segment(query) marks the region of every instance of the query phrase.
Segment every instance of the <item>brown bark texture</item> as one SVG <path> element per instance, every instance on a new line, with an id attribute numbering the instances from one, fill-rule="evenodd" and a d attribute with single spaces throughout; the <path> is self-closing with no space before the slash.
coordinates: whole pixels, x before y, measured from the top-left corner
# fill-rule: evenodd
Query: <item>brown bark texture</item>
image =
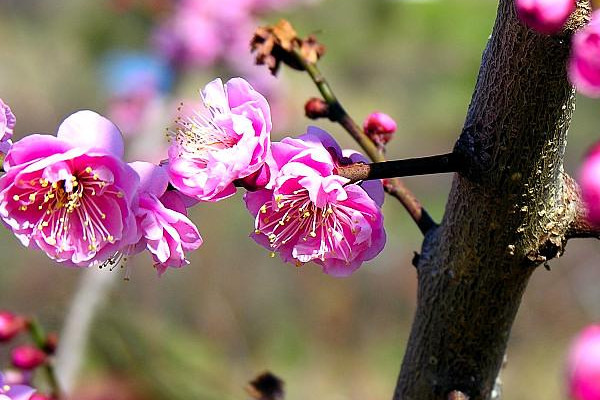
<path id="1" fill-rule="evenodd" d="M 454 393 L 461 393 L 472 400 L 495 398 L 494 384 L 502 363 L 512 325 L 530 276 L 537 266 L 562 254 L 571 228 L 578 216 L 577 191 L 562 169 L 567 131 L 574 106 L 574 92 L 567 79 L 566 71 L 571 33 L 586 21 L 589 12 L 587 2 L 580 2 L 579 7 L 561 34 L 550 36 L 540 35 L 524 27 L 515 16 L 514 0 L 500 0 L 495 26 L 483 55 L 481 67 L 462 133 L 454 148 L 464 167 L 455 175 L 442 223 L 426 235 L 418 262 L 418 303 L 410 336 L 394 396 L 395 400 L 447 399 Z"/>

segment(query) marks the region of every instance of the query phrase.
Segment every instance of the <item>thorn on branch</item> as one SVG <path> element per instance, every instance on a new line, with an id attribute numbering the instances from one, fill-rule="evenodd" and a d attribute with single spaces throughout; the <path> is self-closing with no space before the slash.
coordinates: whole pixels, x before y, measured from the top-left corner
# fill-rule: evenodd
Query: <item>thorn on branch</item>
<path id="1" fill-rule="evenodd" d="M 266 371 L 255 378 L 254 380 L 250 381 L 246 389 L 247 393 L 255 400 L 284 400 L 284 382 L 279 378 L 270 372 Z"/>

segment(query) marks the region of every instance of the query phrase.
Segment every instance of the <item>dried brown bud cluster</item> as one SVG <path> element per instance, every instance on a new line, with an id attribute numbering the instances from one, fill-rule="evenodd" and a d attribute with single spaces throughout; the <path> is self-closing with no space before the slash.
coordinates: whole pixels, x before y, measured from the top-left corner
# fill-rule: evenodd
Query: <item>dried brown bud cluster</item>
<path id="1" fill-rule="evenodd" d="M 314 35 L 309 35 L 306 39 L 299 38 L 296 32 L 288 20 L 282 19 L 276 24 L 257 28 L 250 43 L 252 52 L 256 53 L 256 63 L 259 65 L 267 65 L 273 75 L 276 74 L 282 62 L 295 70 L 305 70 L 304 65 L 308 63 L 314 63 L 325 53 L 325 47 L 317 41 Z"/>

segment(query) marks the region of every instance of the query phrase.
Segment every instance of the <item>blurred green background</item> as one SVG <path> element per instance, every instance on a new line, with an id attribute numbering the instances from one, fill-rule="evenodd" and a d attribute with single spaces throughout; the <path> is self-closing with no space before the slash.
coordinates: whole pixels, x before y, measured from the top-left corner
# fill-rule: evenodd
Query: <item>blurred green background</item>
<path id="1" fill-rule="evenodd" d="M 366 400 L 391 398 L 415 306 L 416 275 L 410 259 L 419 248 L 422 236 L 399 204 L 388 198 L 384 208 L 389 244 L 383 253 L 349 278 L 336 279 L 323 274 L 314 265 L 297 269 L 278 260 L 247 238 L 254 226 L 239 195 L 217 204 L 201 204 L 191 211 L 206 243 L 190 257 L 191 265 L 157 278 L 150 258 L 144 254 L 129 262 L 131 280 L 117 278 L 92 327 L 92 337 L 78 381 L 81 399 L 245 399 L 244 384 L 266 368 L 285 379 L 288 399 Z M 435 154 L 450 150 L 461 129 L 478 70 L 481 55 L 495 18 L 496 0 L 407 1 L 375 0 L 323 0 L 268 16 L 261 22 L 275 22 L 281 16 L 288 18 L 301 34 L 316 32 L 328 51 L 320 66 L 348 110 L 359 122 L 372 110 L 386 111 L 398 121 L 399 131 L 387 150 L 390 158 Z M 0 0 L 0 95 L 17 115 L 16 138 L 35 132 L 53 132 L 67 114 L 86 107 L 104 113 L 108 97 L 98 76 L 99 61 L 108 48 L 141 49 L 146 45 L 150 21 L 138 12 L 116 13 L 103 1 L 69 0 Z M 596 321 L 600 315 L 600 245 L 594 241 L 572 241 L 563 257 L 550 262 L 551 272 L 541 269 L 534 274 L 513 330 L 506 367 L 502 374 L 506 399 L 560 399 L 565 397 L 562 369 L 569 339 L 584 325 Z M 6 229 L 0 232 L 0 308 L 36 315 L 51 329 L 60 330 L 80 279 L 91 271 L 62 268 L 39 253 L 26 250 Z M 288 117 L 274 118 L 275 138 L 303 133 L 309 121 L 303 117 L 303 103 L 318 93 L 306 75 L 285 69 L 280 77 Z M 585 148 L 598 139 L 599 103 L 580 97 L 571 130 L 565 170 L 575 175 Z M 441 219 L 452 176 L 405 179 L 437 221 Z M 195 97 L 199 87 L 222 73 L 217 67 L 191 71 L 179 80 L 173 98 Z M 347 148 L 353 145 L 340 128 L 326 122 L 317 124 L 335 134 Z M 156 126 L 156 138 L 162 138 L 165 126 Z M 113 394 L 99 398 L 103 388 L 111 388 Z"/>

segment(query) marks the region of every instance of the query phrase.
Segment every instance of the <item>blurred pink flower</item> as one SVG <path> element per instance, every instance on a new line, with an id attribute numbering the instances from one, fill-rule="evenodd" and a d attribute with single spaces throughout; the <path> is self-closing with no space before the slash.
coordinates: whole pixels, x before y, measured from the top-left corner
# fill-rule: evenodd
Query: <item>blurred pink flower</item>
<path id="1" fill-rule="evenodd" d="M 556 33 L 562 28 L 569 16 L 575 10 L 575 0 L 516 0 L 516 7 L 517 13 L 522 22 L 529 27 L 543 34 L 551 34 Z"/>
<path id="2" fill-rule="evenodd" d="M 598 143 L 587 154 L 583 163 L 579 176 L 580 177 L 579 181 L 582 193 L 583 199 L 586 205 L 588 213 L 588 218 L 591 223 L 600 226 L 600 143 Z"/>
<path id="3" fill-rule="evenodd" d="M 600 11 L 596 11 L 592 13 L 590 22 L 583 28 L 574 35 L 572 40 L 571 57 L 569 63 L 569 78 L 579 92 L 591 97 L 600 97 Z"/>
<path id="4" fill-rule="evenodd" d="M 172 184 L 183 193 L 199 200 L 217 201 L 234 194 L 236 190 L 233 181 L 251 175 L 262 167 L 266 159 L 270 144 L 271 118 L 269 106 L 265 98 L 241 78 L 233 78 L 224 86 L 218 78 L 207 85 L 202 92 L 202 99 L 209 114 L 198 111 L 195 116 L 185 116 L 179 119 L 177 128 L 172 134 L 172 139 L 169 151 L 169 174 Z"/>
<path id="5" fill-rule="evenodd" d="M 0 400 L 29 400 L 34 393 L 35 393 L 35 389 L 25 385 L 11 385 L 6 382 L 3 374 L 0 372 Z"/>
<path id="6" fill-rule="evenodd" d="M 67 117 L 59 127 L 57 136 L 34 134 L 26 137 L 15 143 L 4 160 L 5 175 L 0 178 L 0 217 L 25 246 L 42 250 L 55 261 L 78 266 L 87 266 L 105 261 L 123 247 L 134 241 L 136 232 L 135 219 L 131 208 L 137 191 L 138 177 L 134 170 L 122 161 L 123 151 L 123 141 L 118 128 L 107 119 L 91 111 L 80 111 Z"/>
<path id="7" fill-rule="evenodd" d="M 363 123 L 363 128 L 365 132 L 376 144 L 383 145 L 387 144 L 392 139 L 393 135 L 397 128 L 397 125 L 393 118 L 387 114 L 380 112 L 374 112 L 367 116 L 367 117 Z"/>
<path id="8" fill-rule="evenodd" d="M 218 62 L 229 59 L 233 59 L 247 52 L 249 60 L 248 42 L 257 23 L 257 16 L 273 11 L 282 9 L 300 1 L 297 0 L 183 0 L 176 3 L 173 13 L 158 26 L 153 34 L 153 44 L 158 53 L 167 59 L 174 65 L 185 67 L 205 67 L 214 65 Z M 243 53 L 238 52 L 241 43 L 243 43 Z"/>
<path id="9" fill-rule="evenodd" d="M 325 273 L 335 276 L 348 276 L 364 262 L 373 258 L 383 249 L 386 239 L 380 207 L 383 201 L 383 189 L 380 180 L 363 185 L 350 184 L 348 179 L 335 174 L 338 163 L 363 160 L 363 157 L 353 152 L 343 154 L 336 142 L 324 131 L 311 127 L 306 134 L 297 139 L 287 138 L 271 146 L 275 166 L 271 172 L 274 177 L 272 188 L 245 193 L 246 206 L 255 218 L 255 232 L 251 235 L 255 241 L 264 247 L 278 253 L 284 261 L 300 265 L 312 261 L 320 265 Z"/>
<path id="10" fill-rule="evenodd" d="M 9 106 L 0 99 L 0 153 L 6 154 L 12 145 L 11 139 L 13 134 L 13 130 L 16 122 L 16 119 Z"/>
<path id="11" fill-rule="evenodd" d="M 22 316 L 16 315 L 8 311 L 0 311 L 0 342 L 2 342 L 10 340 L 25 329 L 26 325 L 26 320 Z"/>
<path id="12" fill-rule="evenodd" d="M 570 396 L 574 400 L 600 400 L 600 325 L 590 325 L 583 330 L 573 341 L 570 348 L 567 364 L 567 376 Z"/>
<path id="13" fill-rule="evenodd" d="M 190 263 L 185 259 L 185 252 L 197 249 L 202 243 L 202 239 L 195 225 L 187 217 L 186 207 L 182 198 L 176 191 L 167 191 L 168 181 L 168 175 L 164 168 L 145 162 L 135 162 L 130 164 L 140 177 L 139 206 L 136 215 L 138 230 L 138 243 L 131 249 L 130 254 L 138 253 L 146 249 L 151 253 L 159 274 L 164 273 L 168 267 L 178 268 Z"/>

